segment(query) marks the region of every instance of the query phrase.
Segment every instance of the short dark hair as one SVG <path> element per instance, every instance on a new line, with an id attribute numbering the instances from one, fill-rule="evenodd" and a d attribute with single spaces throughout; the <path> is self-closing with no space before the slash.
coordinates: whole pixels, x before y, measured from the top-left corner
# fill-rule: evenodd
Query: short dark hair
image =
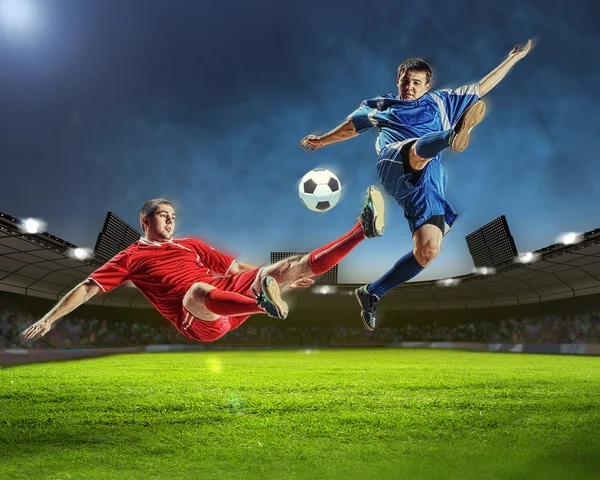
<path id="1" fill-rule="evenodd" d="M 424 72 L 426 75 L 426 83 L 429 84 L 433 76 L 433 72 L 432 68 L 429 63 L 424 60 L 420 58 L 410 58 L 401 63 L 398 68 L 397 72 L 397 76 L 398 80 L 405 72 L 412 70 L 415 71 Z"/>
<path id="2" fill-rule="evenodd" d="M 169 205 L 173 208 L 173 204 L 169 200 L 162 198 L 156 198 L 146 202 L 140 209 L 140 225 L 144 231 L 144 226 L 142 222 L 142 217 L 148 217 L 152 216 L 155 212 L 159 205 L 165 204 Z"/>

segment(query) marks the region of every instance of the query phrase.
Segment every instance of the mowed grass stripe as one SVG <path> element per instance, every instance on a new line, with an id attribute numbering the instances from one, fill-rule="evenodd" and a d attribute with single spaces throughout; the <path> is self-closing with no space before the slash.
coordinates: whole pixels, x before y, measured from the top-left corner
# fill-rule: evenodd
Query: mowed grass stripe
<path id="1" fill-rule="evenodd" d="M 567 478 L 600 478 L 600 360 L 592 357 L 475 353 L 425 350 L 358 349 L 352 350 L 244 351 L 142 354 L 14 367 L 0 370 L 0 478 L 54 479 L 297 478 L 438 478 L 442 479 Z"/>

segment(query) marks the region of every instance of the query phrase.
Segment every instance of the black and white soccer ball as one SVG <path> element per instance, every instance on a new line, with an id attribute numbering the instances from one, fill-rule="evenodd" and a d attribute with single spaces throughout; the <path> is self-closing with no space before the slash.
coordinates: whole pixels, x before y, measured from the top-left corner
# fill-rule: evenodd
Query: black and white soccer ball
<path id="1" fill-rule="evenodd" d="M 328 170 L 318 168 L 310 171 L 301 178 L 298 188 L 300 198 L 303 204 L 309 209 L 316 212 L 324 212 L 334 207 L 339 201 L 341 194 L 341 184 L 337 176 Z"/>

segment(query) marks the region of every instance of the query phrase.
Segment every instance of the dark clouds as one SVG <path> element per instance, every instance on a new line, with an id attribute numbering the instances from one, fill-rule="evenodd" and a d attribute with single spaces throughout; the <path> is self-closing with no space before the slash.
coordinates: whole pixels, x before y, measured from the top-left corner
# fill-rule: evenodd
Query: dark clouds
<path id="1" fill-rule="evenodd" d="M 519 248 L 526 250 L 548 245 L 560 230 L 590 230 L 598 226 L 596 206 L 600 197 L 596 180 L 600 173 L 594 142 L 600 132 L 596 88 L 600 84 L 598 10 L 593 2 L 548 2 L 541 8 L 537 2 L 376 2 L 246 2 L 230 1 L 208 2 L 142 0 L 89 2 L 60 0 L 39 3 L 46 24 L 35 39 L 0 42 L 0 160 L 13 175 L 0 194 L 0 210 L 19 217 L 38 216 L 47 220 L 49 231 L 74 243 L 92 246 L 108 209 L 137 226 L 137 208 L 150 197 L 166 196 L 177 201 L 182 233 L 207 235 L 217 244 L 257 262 L 267 260 L 269 250 L 313 248 L 344 232 L 355 221 L 366 186 L 375 180 L 374 132 L 308 155 L 296 142 L 309 132 L 331 130 L 365 98 L 393 90 L 396 65 L 409 56 L 424 56 L 436 66 L 435 86 L 441 88 L 479 80 L 505 57 L 514 44 L 539 35 L 537 48 L 489 95 L 489 117 L 477 130 L 474 144 L 462 155 L 447 154 L 445 164 L 449 174 L 448 196 L 462 215 L 445 244 L 443 254 L 420 279 L 466 272 L 471 266 L 463 236 L 497 216 L 506 214 Z M 361 246 L 342 266 L 342 280 L 361 281 L 383 271 L 412 244 L 402 215 L 390 201 L 387 237 Z M 310 168 L 323 165 L 339 173 L 345 193 L 339 206 L 322 216 L 311 213 L 298 202 L 295 183 Z"/>

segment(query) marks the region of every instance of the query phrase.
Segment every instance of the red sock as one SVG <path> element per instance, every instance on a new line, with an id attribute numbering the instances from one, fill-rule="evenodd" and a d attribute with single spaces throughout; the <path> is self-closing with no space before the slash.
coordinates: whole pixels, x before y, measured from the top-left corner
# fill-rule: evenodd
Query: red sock
<path id="1" fill-rule="evenodd" d="M 322 247 L 310 253 L 309 258 L 309 262 L 311 269 L 315 275 L 319 275 L 329 270 L 339 263 L 345 256 L 365 238 L 363 229 L 361 223 L 358 221 L 354 228 L 345 235 Z"/>
<path id="2" fill-rule="evenodd" d="M 206 293 L 205 300 L 205 304 L 206 308 L 217 315 L 228 316 L 232 316 L 259 313 L 264 313 L 257 305 L 255 299 L 237 293 L 220 290 L 215 288 Z"/>

